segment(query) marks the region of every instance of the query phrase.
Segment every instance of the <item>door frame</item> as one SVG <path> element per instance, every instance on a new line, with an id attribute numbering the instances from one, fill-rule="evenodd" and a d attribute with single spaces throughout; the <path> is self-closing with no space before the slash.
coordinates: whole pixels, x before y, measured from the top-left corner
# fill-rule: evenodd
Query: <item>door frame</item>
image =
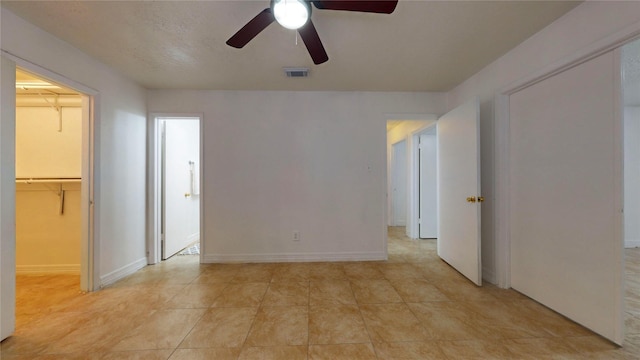
<path id="1" fill-rule="evenodd" d="M 203 262 L 205 250 L 205 243 L 203 240 L 205 235 L 204 210 L 204 196 L 205 192 L 204 181 L 204 117 L 203 113 L 150 113 L 148 117 L 147 154 L 147 171 L 149 175 L 147 177 L 147 261 L 149 265 L 155 264 L 162 261 L 161 251 L 162 251 L 161 241 L 162 229 L 162 209 L 161 205 L 162 195 L 162 144 L 160 140 L 161 134 L 160 121 L 167 118 L 176 119 L 198 119 L 200 124 L 199 129 L 200 134 L 199 165 L 199 185 L 200 202 L 199 206 L 200 228 L 200 262 Z"/>
<path id="2" fill-rule="evenodd" d="M 398 157 L 396 145 L 404 142 L 405 150 L 405 157 L 407 157 L 409 149 L 408 148 L 408 140 L 405 138 L 391 144 L 390 169 L 390 204 L 391 202 L 390 211 L 390 226 L 400 226 L 402 225 L 397 225 L 396 202 L 398 198 L 393 190 L 399 184 L 398 177 L 398 172 L 396 168 L 397 164 L 397 157 Z M 405 227 L 407 222 L 407 212 L 405 208 Z M 408 191 L 406 191 L 406 195 L 405 204 L 407 204 L 408 198 Z M 406 173 L 408 173 L 408 163 L 405 158 L 406 166 Z M 407 188 L 406 180 L 405 182 L 404 187 Z"/>
<path id="3" fill-rule="evenodd" d="M 432 122 L 410 132 L 407 137 L 407 147 L 409 155 L 408 164 L 408 184 L 407 188 L 408 198 L 407 204 L 408 208 L 407 217 L 407 236 L 413 239 L 419 239 L 419 198 L 418 200 L 419 192 L 419 135 L 437 127 L 437 120 L 439 116 L 435 115 L 428 115 L 419 120 Z"/>
<path id="4" fill-rule="evenodd" d="M 411 237 L 416 239 L 420 239 L 419 223 L 420 217 L 420 158 L 419 154 L 420 136 L 432 131 L 434 132 L 437 140 L 437 117 L 434 122 L 413 131 L 409 134 L 411 141 L 412 149 L 411 162 L 410 166 L 413 168 L 410 170 L 409 189 L 410 193 L 408 203 L 410 215 L 411 214 L 413 221 L 411 221 L 411 228 L 408 233 L 416 235 Z"/>
<path id="5" fill-rule="evenodd" d="M 95 176 L 95 170 L 99 165 L 99 156 L 96 150 L 98 146 L 98 132 L 100 100 L 100 95 L 99 91 L 24 59 L 3 50 L 1 55 L 14 62 L 16 68 L 21 68 L 42 78 L 62 85 L 80 93 L 82 98 L 82 149 L 81 174 L 82 178 L 81 187 L 81 267 L 80 272 L 81 280 L 80 287 L 82 291 L 92 292 L 99 289 L 100 285 L 99 273 L 94 269 L 99 268 L 99 236 L 95 230 L 99 225 L 98 210 L 95 206 L 98 196 L 95 189 L 100 185 Z M 15 150 L 13 155 L 13 166 L 15 169 Z M 12 211 L 15 215 L 15 204 Z M 13 251 L 15 256 L 15 247 Z"/>
<path id="6" fill-rule="evenodd" d="M 51 81 L 72 89 L 83 95 L 83 105 L 89 105 L 88 110 L 83 107 L 82 130 L 82 147 L 81 220 L 81 279 L 80 288 L 84 291 L 96 291 L 100 286 L 99 274 L 95 269 L 99 268 L 100 248 L 100 238 L 95 229 L 99 227 L 99 214 L 95 204 L 99 199 L 99 194 L 95 189 L 99 187 L 99 181 L 95 176 L 95 168 L 99 166 L 99 153 L 95 150 L 99 148 L 99 133 L 100 95 L 99 91 L 3 50 L 0 54 L 3 64 L 3 72 L 7 66 L 13 69 L 14 76 L 9 79 L 15 80 L 15 72 L 18 67 Z M 4 231 L 0 239 L 2 252 L 0 266 L 3 277 L 0 303 L 0 326 L 3 338 L 15 330 L 15 272 L 16 244 L 15 229 Z M 3 89 L 10 92 L 10 96 L 4 96 L 1 107 L 7 109 L 0 120 L 4 123 L 11 123 L 8 128 L 13 129 L 14 135 L 2 147 L 2 158 L 6 167 L 13 170 L 7 171 L 12 179 L 3 179 L 0 183 L 0 194 L 14 194 L 9 197 L 15 200 L 15 84 L 2 83 Z M 0 210 L 5 221 L 15 222 L 15 201 L 3 201 L 3 206 Z M 5 117 L 13 118 L 8 121 Z M 5 228 L 14 228 L 10 225 Z"/>
<path id="7" fill-rule="evenodd" d="M 640 38 L 640 23 L 636 23 L 618 32 L 591 44 L 568 57 L 564 58 L 549 65 L 498 90 L 494 95 L 493 103 L 495 115 L 494 140 L 493 154 L 495 161 L 495 178 L 494 182 L 495 194 L 495 212 L 494 221 L 496 245 L 496 273 L 497 285 L 501 288 L 511 288 L 510 270 L 511 266 L 510 211 L 509 207 L 511 186 L 509 177 L 510 169 L 510 141 L 509 96 L 525 88 L 584 63 L 612 50 L 618 49 L 627 43 Z M 620 222 L 621 257 L 624 245 L 622 222 Z M 622 104 L 614 117 L 622 124 Z M 617 84 L 617 96 L 621 105 L 621 84 Z M 622 158 L 616 159 L 616 169 L 622 169 Z M 622 189 L 620 185 L 619 206 L 622 210 Z M 622 128 L 618 136 L 622 137 Z M 621 297 L 625 294 L 614 294 Z M 622 258 L 622 266 L 624 266 L 624 258 Z M 622 179 L 617 179 L 622 185 Z M 625 271 L 621 269 L 621 274 Z"/>

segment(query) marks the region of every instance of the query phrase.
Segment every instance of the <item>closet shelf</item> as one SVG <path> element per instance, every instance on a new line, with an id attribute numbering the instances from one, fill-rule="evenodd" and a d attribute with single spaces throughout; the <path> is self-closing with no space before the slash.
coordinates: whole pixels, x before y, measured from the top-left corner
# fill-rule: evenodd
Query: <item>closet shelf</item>
<path id="1" fill-rule="evenodd" d="M 38 183 L 79 183 L 83 180 L 80 178 L 16 178 L 16 183 L 23 183 L 27 184 Z"/>

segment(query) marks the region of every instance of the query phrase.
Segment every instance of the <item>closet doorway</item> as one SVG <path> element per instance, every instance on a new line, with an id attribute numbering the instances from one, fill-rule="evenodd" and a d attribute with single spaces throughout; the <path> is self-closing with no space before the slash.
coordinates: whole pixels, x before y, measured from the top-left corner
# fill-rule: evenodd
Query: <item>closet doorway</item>
<path id="1" fill-rule="evenodd" d="M 20 68 L 16 68 L 15 153 L 16 269 L 16 317 L 18 329 L 40 315 L 46 315 L 46 310 L 53 300 L 57 305 L 78 295 L 83 291 L 94 291 L 92 256 L 92 183 L 92 98 L 75 90 Z"/>

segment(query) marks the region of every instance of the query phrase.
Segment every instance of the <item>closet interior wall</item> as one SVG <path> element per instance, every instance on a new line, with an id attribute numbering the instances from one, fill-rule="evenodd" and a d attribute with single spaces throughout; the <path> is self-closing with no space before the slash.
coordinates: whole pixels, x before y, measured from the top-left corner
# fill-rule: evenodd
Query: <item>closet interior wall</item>
<path id="1" fill-rule="evenodd" d="M 57 273 L 80 274 L 81 210 L 80 204 L 81 170 L 82 110 L 81 97 L 77 95 L 62 95 L 42 90 L 34 94 L 16 94 L 16 274 L 30 274 Z"/>

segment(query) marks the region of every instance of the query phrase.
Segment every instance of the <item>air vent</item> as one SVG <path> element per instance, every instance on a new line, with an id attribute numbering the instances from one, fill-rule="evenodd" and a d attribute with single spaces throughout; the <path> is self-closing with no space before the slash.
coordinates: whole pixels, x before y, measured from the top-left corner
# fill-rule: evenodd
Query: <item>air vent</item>
<path id="1" fill-rule="evenodd" d="M 309 73 L 309 69 L 307 68 L 284 68 L 287 77 L 308 77 Z"/>

